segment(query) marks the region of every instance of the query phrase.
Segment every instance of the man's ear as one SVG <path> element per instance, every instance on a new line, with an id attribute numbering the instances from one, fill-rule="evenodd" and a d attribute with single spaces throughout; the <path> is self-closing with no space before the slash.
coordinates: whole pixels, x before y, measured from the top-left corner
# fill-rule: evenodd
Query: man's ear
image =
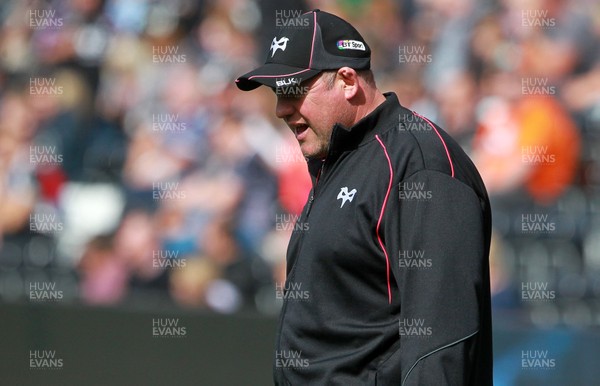
<path id="1" fill-rule="evenodd" d="M 345 99 L 349 101 L 350 100 L 355 97 L 358 92 L 358 76 L 355 70 L 349 67 L 343 67 L 337 70 L 337 78 L 343 82 L 343 88 Z"/>

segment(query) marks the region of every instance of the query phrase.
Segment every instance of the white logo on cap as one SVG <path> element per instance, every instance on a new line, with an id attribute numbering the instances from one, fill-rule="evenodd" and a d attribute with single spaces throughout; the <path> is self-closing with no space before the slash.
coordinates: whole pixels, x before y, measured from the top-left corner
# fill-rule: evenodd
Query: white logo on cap
<path id="1" fill-rule="evenodd" d="M 285 51 L 289 38 L 285 37 L 280 38 L 278 41 L 276 37 L 274 37 L 269 50 L 273 50 L 272 54 L 272 58 L 278 49 L 280 49 L 283 51 Z"/>
<path id="2" fill-rule="evenodd" d="M 293 85 L 300 84 L 300 79 L 298 78 L 288 78 L 286 79 L 276 80 L 276 86 L 278 87 L 285 86 L 289 86 Z"/>

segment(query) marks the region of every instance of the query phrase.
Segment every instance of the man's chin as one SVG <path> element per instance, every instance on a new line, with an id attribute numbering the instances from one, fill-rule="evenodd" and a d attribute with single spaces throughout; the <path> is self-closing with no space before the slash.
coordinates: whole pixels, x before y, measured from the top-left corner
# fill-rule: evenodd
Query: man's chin
<path id="1" fill-rule="evenodd" d="M 328 144 L 325 143 L 317 138 L 309 137 L 311 138 L 304 138 L 299 140 L 298 143 L 301 152 L 305 158 L 310 159 L 323 159 L 327 156 L 328 150 Z"/>
<path id="2" fill-rule="evenodd" d="M 303 154 L 306 159 L 309 160 L 324 160 L 326 156 L 325 155 L 313 154 Z"/>
<path id="3" fill-rule="evenodd" d="M 325 158 L 326 155 L 321 152 L 318 151 L 311 147 L 307 146 L 304 144 L 300 144 L 300 149 L 304 157 L 308 159 L 321 159 Z"/>

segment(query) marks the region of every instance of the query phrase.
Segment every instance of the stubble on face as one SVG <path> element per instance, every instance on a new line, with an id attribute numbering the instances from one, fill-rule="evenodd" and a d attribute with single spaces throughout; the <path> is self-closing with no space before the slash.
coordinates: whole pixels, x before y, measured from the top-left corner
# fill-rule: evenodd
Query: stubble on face
<path id="1" fill-rule="evenodd" d="M 307 93 L 299 98 L 292 99 L 290 98 L 279 101 L 282 103 L 289 103 L 290 114 L 282 117 L 297 139 L 302 152 L 305 157 L 311 159 L 317 159 L 326 157 L 328 150 L 333 126 L 337 123 L 340 112 L 340 107 L 336 97 L 335 90 L 328 88 L 320 76 L 317 80 L 310 80 Z"/>

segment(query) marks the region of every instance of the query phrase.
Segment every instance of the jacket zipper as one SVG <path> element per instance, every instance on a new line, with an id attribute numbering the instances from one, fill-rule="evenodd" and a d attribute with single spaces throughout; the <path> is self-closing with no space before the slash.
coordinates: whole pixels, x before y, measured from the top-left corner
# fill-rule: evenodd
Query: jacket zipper
<path id="1" fill-rule="evenodd" d="M 311 196 L 309 198 L 307 205 L 307 219 L 310 212 L 311 207 L 314 200 L 314 194 L 311 190 Z"/>
<path id="2" fill-rule="evenodd" d="M 307 220 L 314 200 L 315 192 L 320 178 L 323 173 L 324 168 L 325 164 L 325 159 L 322 164 L 318 174 L 317 175 L 314 187 L 311 190 L 311 194 L 308 201 L 307 206 L 307 214 L 306 212 Z"/>
<path id="3" fill-rule="evenodd" d="M 307 203 L 305 221 L 308 221 L 309 216 L 311 208 L 315 198 L 315 192 L 321 175 L 322 175 L 324 168 L 325 162 L 324 160 L 322 164 L 316 179 L 315 184 L 311 190 L 309 199 Z M 281 339 L 283 328 L 283 323 L 287 309 L 288 302 L 284 301 L 281 312 L 279 322 L 279 326 L 278 337 L 277 341 L 276 350 L 279 350 L 281 346 Z M 298 249 L 296 255 L 295 264 L 297 264 L 298 260 L 301 255 L 301 251 L 303 246 L 304 232 L 300 235 L 300 239 L 298 241 Z M 287 382 L 287 378 L 283 372 L 282 375 L 283 379 Z M 290 271 L 290 277 L 294 276 L 293 275 L 293 271 Z M 286 283 L 287 285 L 288 278 L 286 278 Z"/>

